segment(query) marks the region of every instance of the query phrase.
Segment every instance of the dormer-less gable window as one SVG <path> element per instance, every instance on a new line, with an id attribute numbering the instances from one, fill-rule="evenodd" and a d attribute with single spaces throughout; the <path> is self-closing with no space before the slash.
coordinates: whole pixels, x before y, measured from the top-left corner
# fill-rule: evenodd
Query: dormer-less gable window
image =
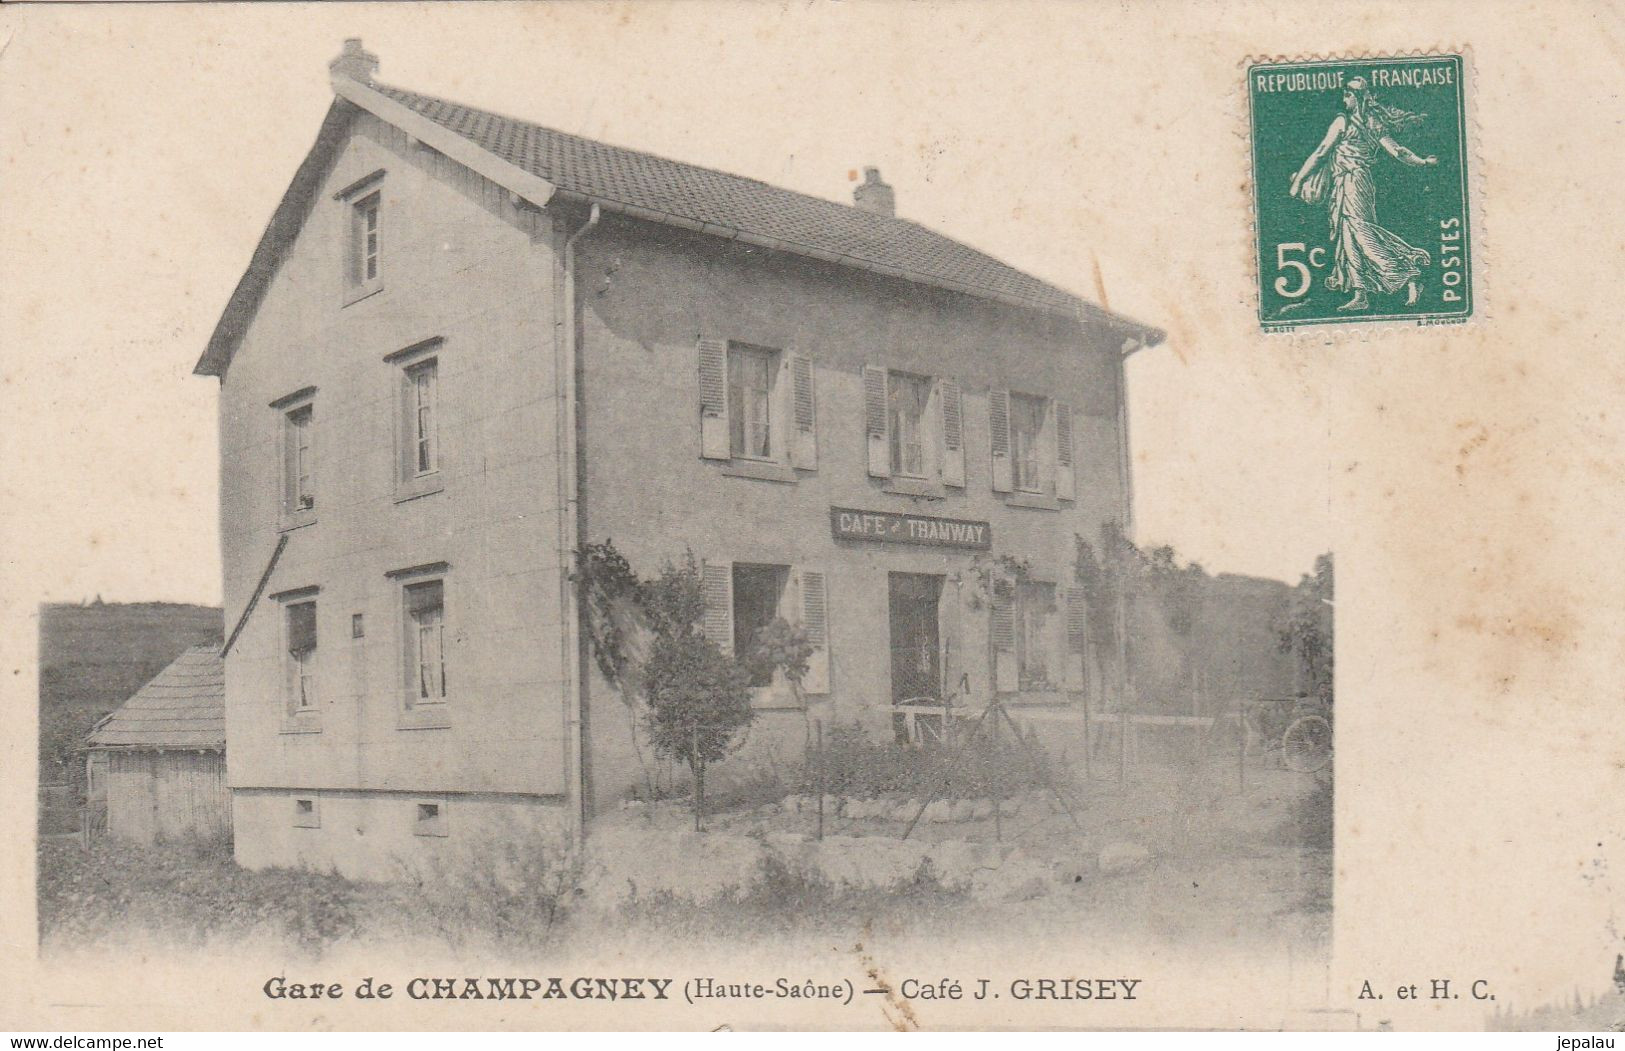
<path id="1" fill-rule="evenodd" d="M 375 191 L 353 205 L 353 256 L 355 268 L 353 279 L 356 284 L 363 284 L 377 280 L 379 276 L 379 215 L 381 194 Z"/>
<path id="2" fill-rule="evenodd" d="M 354 302 L 380 290 L 383 272 L 384 197 L 382 183 L 384 174 L 381 169 L 350 185 L 335 196 L 345 212 L 345 303 Z"/>

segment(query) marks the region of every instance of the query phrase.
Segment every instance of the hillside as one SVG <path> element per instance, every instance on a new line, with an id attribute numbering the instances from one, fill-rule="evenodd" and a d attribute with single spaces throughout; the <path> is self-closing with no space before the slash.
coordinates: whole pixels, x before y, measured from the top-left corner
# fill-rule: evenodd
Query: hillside
<path id="1" fill-rule="evenodd" d="M 86 604 L 47 604 L 40 608 L 40 783 L 77 781 L 83 776 L 73 755 L 94 723 L 119 705 L 190 646 L 221 643 L 224 617 L 220 608 L 172 603 Z"/>

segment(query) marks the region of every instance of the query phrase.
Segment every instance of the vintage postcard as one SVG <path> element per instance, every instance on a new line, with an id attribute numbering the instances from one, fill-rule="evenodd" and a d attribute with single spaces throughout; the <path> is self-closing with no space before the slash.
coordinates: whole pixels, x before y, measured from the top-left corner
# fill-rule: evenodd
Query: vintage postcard
<path id="1" fill-rule="evenodd" d="M 1618 523 L 1625 510 L 1618 101 L 1625 28 L 1612 3 L 1351 5 L 707 3 L 0 6 L 0 415 L 6 713 L 1 1027 L 25 1033 L 377 1030 L 1544 1029 L 1592 1039 L 1625 1028 L 1625 684 Z"/>

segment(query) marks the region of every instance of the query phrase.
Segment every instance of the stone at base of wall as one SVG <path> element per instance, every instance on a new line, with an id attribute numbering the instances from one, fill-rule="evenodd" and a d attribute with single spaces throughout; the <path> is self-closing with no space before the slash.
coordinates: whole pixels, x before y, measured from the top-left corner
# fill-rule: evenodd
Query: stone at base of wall
<path id="1" fill-rule="evenodd" d="M 966 894 L 981 901 L 1023 900 L 1049 893 L 1057 879 L 1052 869 L 1015 848 L 958 839 L 935 843 L 881 836 L 830 835 L 818 842 L 801 833 L 775 832 L 760 838 L 641 824 L 631 827 L 599 828 L 589 840 L 582 882 L 582 901 L 590 908 L 607 912 L 642 901 L 675 900 L 700 905 L 745 898 L 761 887 L 771 864 L 781 866 L 790 877 L 824 883 L 837 892 L 884 892 L 914 887 L 922 880 L 931 880 L 945 892 Z"/>

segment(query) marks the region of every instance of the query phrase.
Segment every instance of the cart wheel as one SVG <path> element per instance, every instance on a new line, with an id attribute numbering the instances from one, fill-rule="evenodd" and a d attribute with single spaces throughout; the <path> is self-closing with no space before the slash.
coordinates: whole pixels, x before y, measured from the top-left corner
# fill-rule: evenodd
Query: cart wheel
<path id="1" fill-rule="evenodd" d="M 1331 758 L 1332 746 L 1332 728 L 1328 720 L 1318 715 L 1305 715 L 1292 722 L 1283 735 L 1282 741 L 1284 765 L 1290 770 L 1298 772 L 1313 772 L 1325 767 Z"/>

